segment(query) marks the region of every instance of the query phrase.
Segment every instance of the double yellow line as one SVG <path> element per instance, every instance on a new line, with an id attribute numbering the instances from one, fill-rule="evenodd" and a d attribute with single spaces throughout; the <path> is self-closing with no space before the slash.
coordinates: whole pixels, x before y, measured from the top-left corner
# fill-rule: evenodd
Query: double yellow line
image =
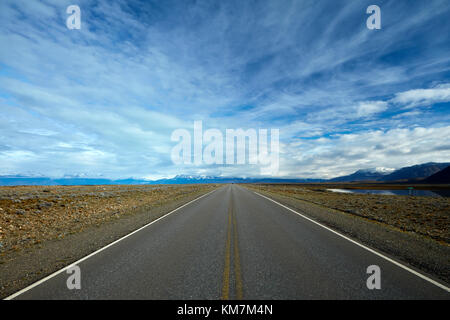
<path id="1" fill-rule="evenodd" d="M 222 295 L 222 300 L 228 300 L 230 297 L 230 288 L 231 266 L 231 242 L 233 242 L 233 251 L 234 271 L 235 279 L 236 299 L 240 300 L 243 296 L 243 290 L 241 272 L 240 263 L 238 242 L 237 227 L 235 215 L 233 208 L 232 194 L 231 193 L 228 209 L 228 217 L 227 236 L 226 245 L 225 260 L 225 264 L 223 276 Z"/>

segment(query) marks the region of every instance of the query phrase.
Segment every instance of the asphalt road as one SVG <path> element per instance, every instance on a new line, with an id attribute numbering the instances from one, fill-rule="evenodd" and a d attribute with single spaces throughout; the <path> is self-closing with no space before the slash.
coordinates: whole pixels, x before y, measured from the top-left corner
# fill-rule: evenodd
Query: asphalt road
<path id="1" fill-rule="evenodd" d="M 20 294 L 14 299 L 429 299 L 450 299 L 447 291 L 338 235 L 251 191 L 236 185 L 227 185 L 193 202 L 79 263 L 81 274 L 81 289 L 68 290 L 66 283 L 69 275 L 64 271 Z M 369 276 L 366 272 L 369 265 L 379 265 L 381 273 L 381 289 L 368 290 L 366 283 Z"/>

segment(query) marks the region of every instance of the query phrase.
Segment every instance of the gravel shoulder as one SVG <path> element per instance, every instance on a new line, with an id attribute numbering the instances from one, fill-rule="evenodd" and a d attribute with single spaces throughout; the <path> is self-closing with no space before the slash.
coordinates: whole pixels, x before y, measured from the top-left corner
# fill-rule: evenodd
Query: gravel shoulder
<path id="1" fill-rule="evenodd" d="M 405 264 L 426 274 L 431 278 L 445 282 L 448 286 L 450 282 L 450 245 L 441 239 L 437 240 L 419 233 L 412 231 L 412 228 L 400 228 L 375 217 L 366 217 L 349 212 L 357 212 L 357 206 L 353 205 L 353 211 L 347 212 L 331 208 L 321 203 L 331 204 L 320 200 L 320 195 L 316 197 L 307 191 L 308 196 L 304 199 L 294 192 L 286 192 L 285 187 L 277 186 L 243 185 L 246 187 L 281 203 L 368 246 L 377 250 Z M 448 232 L 448 230 L 432 233 L 441 234 Z M 336 198 L 342 195 L 331 195 Z"/>
<path id="2" fill-rule="evenodd" d="M 161 193 L 158 188 L 131 186 L 122 187 L 114 186 L 104 186 L 110 193 L 107 198 L 109 205 L 107 209 L 98 211 L 94 208 L 105 206 L 102 195 L 89 195 L 90 199 L 89 205 L 78 211 L 78 217 L 74 220 L 73 216 L 66 211 L 61 211 L 61 206 L 53 205 L 59 210 L 46 213 L 38 218 L 45 222 L 40 224 L 39 220 L 34 221 L 35 217 L 30 215 L 28 220 L 24 220 L 26 215 L 20 214 L 22 219 L 15 219 L 14 227 L 22 232 L 11 233 L 8 239 L 3 232 L 3 242 L 8 244 L 8 250 L 3 249 L 0 253 L 0 297 L 4 298 L 110 243 L 188 202 L 216 188 L 216 185 L 194 185 L 186 186 L 164 186 Z M 96 187 L 53 187 L 50 192 L 61 201 L 67 201 L 67 196 L 60 195 L 68 190 L 78 201 L 85 196 L 86 188 Z M 119 193 L 122 199 L 119 214 L 117 207 L 111 206 Z M 4 208 L 2 215 L 3 229 L 9 230 Z M 13 203 L 15 197 L 20 196 L 23 188 L 14 191 L 15 195 L 7 199 Z M 46 216 L 48 221 L 55 221 L 55 225 L 45 226 Z M 8 207 L 8 212 L 14 212 L 21 209 Z M 32 241 L 20 242 L 21 238 L 32 239 Z M 28 193 L 35 189 L 25 188 Z M 25 226 L 34 222 L 34 226 Z M 58 231 L 54 232 L 56 224 Z"/>

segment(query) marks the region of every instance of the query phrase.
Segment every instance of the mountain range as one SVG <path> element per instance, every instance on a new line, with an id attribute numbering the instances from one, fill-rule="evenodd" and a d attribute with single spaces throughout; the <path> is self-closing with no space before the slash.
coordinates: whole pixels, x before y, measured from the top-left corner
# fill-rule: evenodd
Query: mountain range
<path id="1" fill-rule="evenodd" d="M 288 179 L 266 178 L 251 178 L 229 177 L 199 176 L 178 175 L 172 178 L 154 180 L 136 179 L 132 178 L 115 180 L 109 179 L 69 177 L 54 179 L 47 177 L 33 177 L 17 175 L 10 175 L 8 176 L 0 176 L 0 185 L 4 186 L 25 185 L 128 185 L 151 184 L 185 184 L 208 183 L 305 183 L 322 182 L 322 179 Z"/>
<path id="2" fill-rule="evenodd" d="M 388 173 L 374 169 L 361 169 L 349 175 L 334 178 L 327 180 L 330 182 L 342 182 L 363 181 L 380 181 L 384 177 L 388 175 Z"/>
<path id="3" fill-rule="evenodd" d="M 178 175 L 172 178 L 153 180 L 138 179 L 132 178 L 115 180 L 103 178 L 69 177 L 57 178 L 16 175 L 0 176 L 0 185 L 6 186 L 21 185 L 115 185 L 121 184 L 126 185 L 153 184 L 184 184 L 207 183 L 309 183 L 332 182 L 357 182 L 361 181 L 374 182 L 413 182 L 436 183 L 445 183 L 450 184 L 450 163 L 437 163 L 431 162 L 428 163 L 401 168 L 395 171 L 375 169 L 362 169 L 348 175 L 330 179 L 293 179 L 271 178 L 250 178 L 228 177 L 200 176 Z"/>
<path id="4" fill-rule="evenodd" d="M 424 180 L 423 179 L 423 183 L 436 184 L 446 183 L 449 184 L 450 182 L 450 166 L 449 166 L 444 169 L 430 176 Z"/>
<path id="5" fill-rule="evenodd" d="M 349 182 L 366 181 L 389 182 L 417 182 L 429 177 L 450 166 L 450 163 L 438 163 L 431 162 L 427 163 L 401 168 L 392 172 L 386 171 L 381 171 L 374 169 L 369 169 L 359 170 L 352 174 L 335 178 L 328 180 L 330 182 Z M 441 182 L 444 183 L 450 183 L 450 182 Z"/>

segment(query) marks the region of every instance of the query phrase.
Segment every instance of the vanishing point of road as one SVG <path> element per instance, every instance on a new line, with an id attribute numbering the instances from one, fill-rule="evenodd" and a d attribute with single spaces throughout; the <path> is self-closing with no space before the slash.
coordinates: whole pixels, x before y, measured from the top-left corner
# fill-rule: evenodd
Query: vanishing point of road
<path id="1" fill-rule="evenodd" d="M 10 297 L 17 299 L 450 299 L 448 288 L 390 261 L 368 249 L 256 193 L 238 185 L 225 185 L 207 194 L 93 254 L 77 262 L 81 272 L 81 289 L 68 290 L 66 282 L 69 275 L 63 270 L 48 277 Z M 378 265 L 381 271 L 381 289 L 368 290 L 366 283 L 368 277 L 367 266 Z"/>

